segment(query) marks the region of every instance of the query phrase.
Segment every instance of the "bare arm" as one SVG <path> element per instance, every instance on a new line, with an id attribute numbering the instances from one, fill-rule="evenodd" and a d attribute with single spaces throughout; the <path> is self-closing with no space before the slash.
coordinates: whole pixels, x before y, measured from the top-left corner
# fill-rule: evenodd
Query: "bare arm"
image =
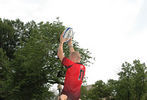
<path id="1" fill-rule="evenodd" d="M 62 61 L 64 57 L 63 49 L 63 45 L 65 41 L 65 39 L 63 37 L 63 32 L 60 37 L 60 42 L 57 55 L 58 55 L 59 59 Z"/>
<path id="2" fill-rule="evenodd" d="M 74 52 L 75 51 L 73 47 L 72 41 L 72 37 L 68 42 L 69 49 L 70 53 Z"/>
<path id="3" fill-rule="evenodd" d="M 58 54 L 57 54 L 60 60 L 62 61 L 64 57 L 63 50 L 63 43 L 60 43 L 59 46 L 58 50 Z"/>

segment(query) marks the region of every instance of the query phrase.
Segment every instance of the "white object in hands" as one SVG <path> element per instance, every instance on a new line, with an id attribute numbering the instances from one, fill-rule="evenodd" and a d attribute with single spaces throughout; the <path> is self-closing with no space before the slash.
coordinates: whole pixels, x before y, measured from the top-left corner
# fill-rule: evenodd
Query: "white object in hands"
<path id="1" fill-rule="evenodd" d="M 63 37 L 64 39 L 65 37 L 66 41 L 67 43 L 71 37 L 72 38 L 74 34 L 73 31 L 74 30 L 70 27 L 68 27 L 64 30 Z"/>

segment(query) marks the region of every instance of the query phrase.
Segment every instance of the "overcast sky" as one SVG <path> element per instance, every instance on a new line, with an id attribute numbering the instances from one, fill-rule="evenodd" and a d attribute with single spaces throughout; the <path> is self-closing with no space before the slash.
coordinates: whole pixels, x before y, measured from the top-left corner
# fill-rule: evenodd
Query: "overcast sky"
<path id="1" fill-rule="evenodd" d="M 88 78 L 88 84 L 92 84 L 98 80 L 102 80 L 106 82 L 109 79 L 116 79 L 118 78 L 117 74 L 120 70 L 122 64 L 126 61 L 131 63 L 135 59 L 139 59 L 147 64 L 147 0 L 0 0 L 0 18 L 14 19 L 18 18 L 25 22 L 33 20 L 37 22 L 44 21 L 48 21 L 52 22 L 57 18 L 55 17 L 60 17 L 60 21 L 61 20 L 65 26 L 70 26 L 74 29 L 75 35 L 74 39 L 79 42 L 80 46 L 83 48 L 88 48 L 96 59 L 93 65 L 87 68 L 86 75 Z"/>

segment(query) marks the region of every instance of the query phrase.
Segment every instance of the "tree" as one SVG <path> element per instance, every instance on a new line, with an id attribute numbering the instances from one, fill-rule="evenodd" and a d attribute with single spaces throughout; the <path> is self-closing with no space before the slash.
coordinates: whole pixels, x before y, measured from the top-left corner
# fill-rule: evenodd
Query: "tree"
<path id="1" fill-rule="evenodd" d="M 7 21 L 2 21 L 0 18 L 0 48 L 4 48 L 2 49 L 5 50 L 8 57 L 12 58 L 14 51 L 14 45 L 15 47 L 14 40 L 14 36 L 15 38 L 14 34 L 14 30 L 13 27 L 8 24 Z"/>
<path id="2" fill-rule="evenodd" d="M 133 85 L 134 97 L 135 97 L 134 100 L 141 100 L 142 97 L 145 92 L 145 90 L 147 87 L 147 83 L 145 79 L 146 79 L 147 72 L 147 68 L 145 64 L 146 63 L 140 63 L 140 61 L 138 60 L 134 60 L 133 63 L 133 67 L 132 65 L 133 70 L 133 74 L 132 77 L 133 81 Z"/>
<path id="3" fill-rule="evenodd" d="M 9 67 L 9 62 L 5 52 L 4 52 L 2 48 L 0 48 L 0 100 L 3 100 L 6 95 L 7 97 L 9 87 L 8 89 L 8 87 L 10 79 L 10 77 L 9 79 L 11 71 Z"/>
<path id="4" fill-rule="evenodd" d="M 9 60 L 13 59 L 14 58 L 14 54 L 17 49 L 18 46 L 20 46 L 20 41 L 24 41 L 28 39 L 29 37 L 30 32 L 32 27 L 31 28 L 30 24 L 23 25 L 25 24 L 18 19 L 14 21 L 15 20 L 6 20 L 8 19 L 1 20 L 0 18 L 0 34 L 1 32 L 0 37 L 0 48 L 4 48 L 3 49 L 6 53 L 7 57 L 8 55 Z M 31 25 L 33 26 L 32 23 Z"/>
<path id="5" fill-rule="evenodd" d="M 119 74 L 118 72 L 119 77 L 120 75 L 118 85 L 119 85 L 117 93 L 118 96 L 119 94 L 119 99 L 122 100 L 126 99 L 124 100 L 130 100 L 131 98 L 131 94 L 132 90 L 131 92 L 132 86 L 132 78 L 131 80 L 132 74 L 132 68 L 130 63 L 126 62 L 122 64 L 122 70 Z"/>
<path id="6" fill-rule="evenodd" d="M 89 89 L 88 95 L 88 98 L 91 100 L 100 100 L 101 99 L 109 96 L 109 94 L 107 86 L 102 80 L 100 80 L 96 82 L 95 83 L 92 87 L 90 91 Z"/>
<path id="7" fill-rule="evenodd" d="M 35 99 L 44 100 L 51 95 L 53 96 L 52 92 L 49 92 L 48 90 L 52 84 L 58 83 L 63 84 L 65 72 L 66 69 L 62 66 L 57 56 L 57 49 L 59 45 L 59 43 L 60 33 L 64 30 L 64 26 L 62 24 L 59 20 L 52 22 L 54 23 L 46 22 L 47 23 L 42 22 L 38 23 L 38 24 L 33 21 L 25 24 L 19 20 L 14 21 L 6 20 L 7 23 L 3 23 L 6 21 L 2 21 L 2 24 L 6 24 L 6 27 L 10 27 L 15 32 L 12 32 L 12 40 L 13 40 L 14 36 L 16 39 L 14 43 L 13 48 L 10 48 L 7 46 L 12 44 L 9 42 L 5 41 L 7 45 L 1 47 L 6 53 L 9 61 L 9 65 L 8 67 L 10 70 L 9 77 L 9 81 L 7 86 L 8 90 L 6 95 L 3 97 L 7 100 L 37 100 Z M 74 46 L 76 50 L 78 50 L 81 54 L 82 58 L 81 60 L 83 64 L 87 65 L 90 61 L 89 61 L 92 57 L 91 58 L 90 53 L 87 49 L 83 49 L 79 47 L 78 42 L 74 41 L 75 42 Z M 11 34 L 11 31 L 6 32 L 2 33 L 6 36 L 1 36 L 2 40 L 4 40 L 8 39 L 7 38 L 7 34 Z M 65 56 L 68 56 L 69 54 L 68 46 L 64 45 Z M 9 49 L 13 51 L 10 57 L 9 53 L 10 55 Z M 5 45 L 4 41 L 1 42 L 3 43 L 1 44 Z M 7 28 L 6 29 L 4 28 L 3 30 L 7 30 Z M 7 47 L 8 49 L 4 48 Z"/>
<path id="8" fill-rule="evenodd" d="M 118 100 L 141 100 L 141 99 L 143 95 L 144 93 L 145 95 L 146 84 L 145 77 L 147 72 L 146 71 L 147 68 L 145 64 L 140 63 L 140 61 L 138 60 L 134 60 L 132 66 L 130 63 L 126 62 L 122 64 L 122 70 L 119 74 L 118 72 L 119 77 L 120 75 L 117 86 L 117 91 L 116 89 L 117 94 L 116 96 Z"/>
<path id="9" fill-rule="evenodd" d="M 118 82 L 117 80 L 109 79 L 107 83 L 108 84 L 106 84 L 108 89 L 107 90 L 109 94 L 109 97 L 107 97 L 111 99 L 111 100 L 115 99 L 116 94 L 116 92 L 117 94 L 116 89 Z"/>
<path id="10" fill-rule="evenodd" d="M 88 100 L 88 91 L 86 86 L 81 86 L 81 94 L 80 99 L 84 100 Z"/>

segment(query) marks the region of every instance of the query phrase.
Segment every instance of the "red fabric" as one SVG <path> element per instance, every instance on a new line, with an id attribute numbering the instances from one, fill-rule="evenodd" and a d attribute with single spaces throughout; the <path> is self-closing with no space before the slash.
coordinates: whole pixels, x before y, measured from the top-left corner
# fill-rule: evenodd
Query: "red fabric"
<path id="1" fill-rule="evenodd" d="M 67 69 L 65 77 L 64 86 L 62 93 L 62 94 L 66 94 L 68 96 L 68 100 L 79 100 L 80 96 L 80 92 L 82 81 L 85 75 L 85 66 L 81 64 L 72 62 L 71 60 L 65 57 L 64 56 L 62 63 Z"/>

